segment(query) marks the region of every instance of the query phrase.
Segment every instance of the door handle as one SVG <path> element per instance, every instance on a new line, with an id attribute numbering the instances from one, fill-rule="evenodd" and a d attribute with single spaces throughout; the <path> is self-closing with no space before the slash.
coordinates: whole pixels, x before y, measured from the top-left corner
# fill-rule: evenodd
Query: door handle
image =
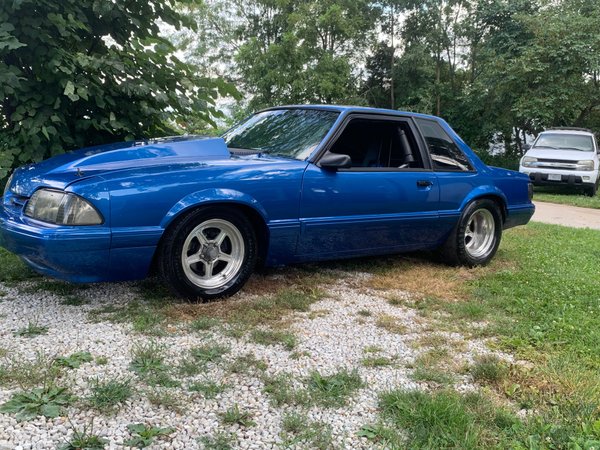
<path id="1" fill-rule="evenodd" d="M 417 187 L 429 187 L 433 185 L 433 184 L 431 181 L 427 180 L 418 180 L 417 183 Z"/>

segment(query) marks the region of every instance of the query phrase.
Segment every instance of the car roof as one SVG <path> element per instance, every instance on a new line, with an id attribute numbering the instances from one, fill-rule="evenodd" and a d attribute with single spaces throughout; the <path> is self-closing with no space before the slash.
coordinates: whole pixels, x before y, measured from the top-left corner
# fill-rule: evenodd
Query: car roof
<path id="1" fill-rule="evenodd" d="M 268 108 L 267 108 L 262 111 L 268 111 L 284 109 L 307 109 L 328 111 L 332 111 L 342 113 L 354 113 L 377 114 L 420 117 L 428 119 L 440 120 L 436 116 L 412 112 L 378 108 L 347 105 L 335 105 L 313 104 L 309 104 L 305 105 L 286 105 Z"/>
<path id="2" fill-rule="evenodd" d="M 579 129 L 548 129 L 544 131 L 539 134 L 560 134 L 575 135 L 594 136 L 594 132 L 585 130 Z"/>

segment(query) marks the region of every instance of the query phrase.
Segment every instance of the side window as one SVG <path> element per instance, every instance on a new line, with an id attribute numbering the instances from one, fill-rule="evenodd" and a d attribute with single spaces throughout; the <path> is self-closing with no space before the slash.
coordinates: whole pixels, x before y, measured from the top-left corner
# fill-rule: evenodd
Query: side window
<path id="1" fill-rule="evenodd" d="M 472 171 L 473 167 L 467 158 L 441 126 L 435 121 L 417 118 L 416 121 L 426 141 L 433 164 L 433 170 L 442 171 Z"/>
<path id="2" fill-rule="evenodd" d="M 329 151 L 333 153 L 349 155 L 352 161 L 352 168 L 392 168 L 409 170 L 415 168 L 423 168 L 423 162 L 414 136 L 408 124 L 402 121 L 394 121 L 374 120 L 358 118 L 350 121 L 340 136 Z"/>

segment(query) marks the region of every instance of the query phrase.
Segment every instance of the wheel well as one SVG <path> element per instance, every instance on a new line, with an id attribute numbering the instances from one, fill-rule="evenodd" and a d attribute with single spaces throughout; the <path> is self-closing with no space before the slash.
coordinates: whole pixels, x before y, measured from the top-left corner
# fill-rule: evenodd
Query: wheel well
<path id="1" fill-rule="evenodd" d="M 169 230 L 179 222 L 184 217 L 190 212 L 196 209 L 208 206 L 219 206 L 238 210 L 246 216 L 252 225 L 258 241 L 258 267 L 262 266 L 266 260 L 268 250 L 269 238 L 269 233 L 268 228 L 262 216 L 253 208 L 244 204 L 225 202 L 217 202 L 201 204 L 184 210 L 177 214 L 165 229 L 157 245 L 151 266 L 150 272 L 151 276 L 157 273 L 157 264 L 163 240 Z"/>
<path id="2" fill-rule="evenodd" d="M 492 201 L 497 204 L 498 207 L 501 212 L 502 218 L 502 220 L 503 224 L 506 220 L 507 216 L 507 209 L 506 205 L 504 201 L 501 197 L 494 195 L 484 195 L 486 196 L 478 197 L 473 200 L 488 199 Z"/>

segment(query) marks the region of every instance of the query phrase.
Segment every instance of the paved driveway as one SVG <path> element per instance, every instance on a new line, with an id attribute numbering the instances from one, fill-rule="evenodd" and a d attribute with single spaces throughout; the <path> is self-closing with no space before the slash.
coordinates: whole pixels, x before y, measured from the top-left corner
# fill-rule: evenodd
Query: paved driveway
<path id="1" fill-rule="evenodd" d="M 600 210 L 596 209 L 585 208 L 565 205 L 541 202 L 535 201 L 536 211 L 531 221 L 568 226 L 578 228 L 585 228 L 600 229 Z"/>

